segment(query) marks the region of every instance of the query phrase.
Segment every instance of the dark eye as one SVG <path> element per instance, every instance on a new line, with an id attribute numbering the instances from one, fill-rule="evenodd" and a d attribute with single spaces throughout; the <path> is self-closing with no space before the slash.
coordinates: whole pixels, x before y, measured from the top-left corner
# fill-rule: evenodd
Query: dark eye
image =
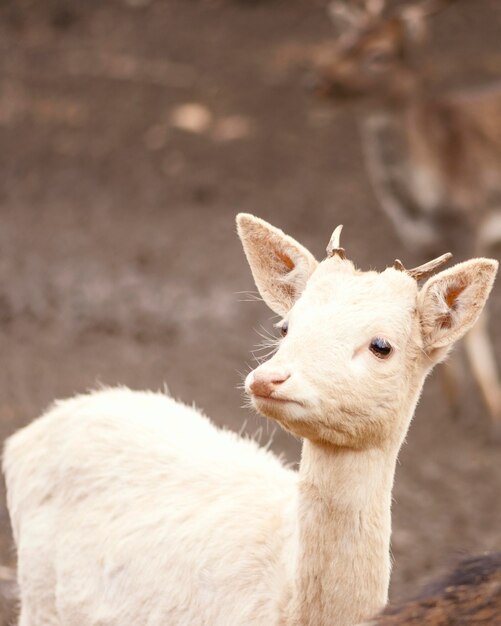
<path id="1" fill-rule="evenodd" d="M 284 337 L 287 335 L 288 329 L 288 322 L 286 321 L 284 321 L 280 329 L 281 336 Z"/>
<path id="2" fill-rule="evenodd" d="M 385 359 L 390 355 L 392 351 L 392 347 L 389 342 L 382 338 L 378 337 L 372 339 L 369 348 L 372 353 L 377 357 L 381 359 Z"/>

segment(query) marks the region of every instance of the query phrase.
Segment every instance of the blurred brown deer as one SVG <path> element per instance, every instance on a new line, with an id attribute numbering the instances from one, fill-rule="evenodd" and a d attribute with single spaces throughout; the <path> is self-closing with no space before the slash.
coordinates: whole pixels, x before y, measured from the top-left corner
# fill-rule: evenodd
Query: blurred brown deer
<path id="1" fill-rule="evenodd" d="M 383 0 L 350 0 L 345 2 L 337 1 L 330 5 L 331 17 L 344 31 L 333 46 L 325 48 L 316 62 L 319 67 L 316 85 L 319 92 L 339 102 L 364 103 L 361 130 L 367 167 L 378 200 L 406 246 L 415 250 L 423 258 L 435 250 L 449 249 L 463 256 L 469 254 L 483 255 L 501 241 L 501 84 L 473 92 L 433 94 L 428 84 L 423 70 L 414 58 L 414 50 L 426 35 L 428 18 L 443 9 L 452 0 L 425 0 L 416 4 L 400 4 L 393 9 Z M 496 426 L 501 426 L 501 387 L 485 315 L 465 339 L 466 350 L 472 370 Z M 446 377 L 453 383 L 450 368 Z M 449 386 L 451 396 L 457 393 Z"/>
<path id="2" fill-rule="evenodd" d="M 461 562 L 453 572 L 426 588 L 417 598 L 402 604 L 388 607 L 381 615 L 363 626 L 449 626 L 458 625 L 479 626 L 493 626 L 501 624 L 501 552 L 492 554 L 470 557 Z"/>

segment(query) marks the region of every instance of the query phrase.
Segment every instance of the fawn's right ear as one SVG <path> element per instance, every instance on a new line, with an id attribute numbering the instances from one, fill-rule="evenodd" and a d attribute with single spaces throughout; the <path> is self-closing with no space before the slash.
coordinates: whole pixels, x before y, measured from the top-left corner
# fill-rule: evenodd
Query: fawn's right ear
<path id="1" fill-rule="evenodd" d="M 424 351 L 432 361 L 437 362 L 443 359 L 451 346 L 468 332 L 478 319 L 484 307 L 493 285 L 498 267 L 498 262 L 492 259 L 478 258 L 457 265 L 436 275 L 427 281 L 421 290 L 418 301 L 418 308 L 421 324 Z"/>
<path id="2" fill-rule="evenodd" d="M 257 287 L 264 300 L 273 311 L 282 316 L 286 315 L 303 291 L 309 278 L 316 268 L 318 263 L 310 252 L 296 241 L 268 223 L 250 214 L 240 213 L 237 217 L 237 229 Z"/>

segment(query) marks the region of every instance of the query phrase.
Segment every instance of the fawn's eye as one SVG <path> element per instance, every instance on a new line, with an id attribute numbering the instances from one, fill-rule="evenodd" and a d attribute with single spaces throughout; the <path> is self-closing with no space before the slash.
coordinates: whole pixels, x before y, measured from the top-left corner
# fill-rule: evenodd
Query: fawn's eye
<path id="1" fill-rule="evenodd" d="M 381 359 L 385 359 L 388 358 L 392 351 L 392 347 L 388 341 L 380 337 L 376 337 L 371 340 L 369 348 L 372 353 L 377 357 Z"/>
<path id="2" fill-rule="evenodd" d="M 288 329 L 288 322 L 286 321 L 284 321 L 280 328 L 280 333 L 282 337 L 285 337 L 287 335 Z"/>

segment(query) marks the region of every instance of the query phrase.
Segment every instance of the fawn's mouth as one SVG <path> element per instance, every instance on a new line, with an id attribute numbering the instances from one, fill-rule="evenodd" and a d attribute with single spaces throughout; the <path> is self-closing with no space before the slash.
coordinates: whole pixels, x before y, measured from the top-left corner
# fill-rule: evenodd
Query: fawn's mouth
<path id="1" fill-rule="evenodd" d="M 294 404 L 299 406 L 303 406 L 303 403 L 297 400 L 287 398 L 272 396 L 263 396 L 256 394 L 252 394 L 251 397 L 253 401 L 265 404 L 267 403 L 271 404 Z"/>

